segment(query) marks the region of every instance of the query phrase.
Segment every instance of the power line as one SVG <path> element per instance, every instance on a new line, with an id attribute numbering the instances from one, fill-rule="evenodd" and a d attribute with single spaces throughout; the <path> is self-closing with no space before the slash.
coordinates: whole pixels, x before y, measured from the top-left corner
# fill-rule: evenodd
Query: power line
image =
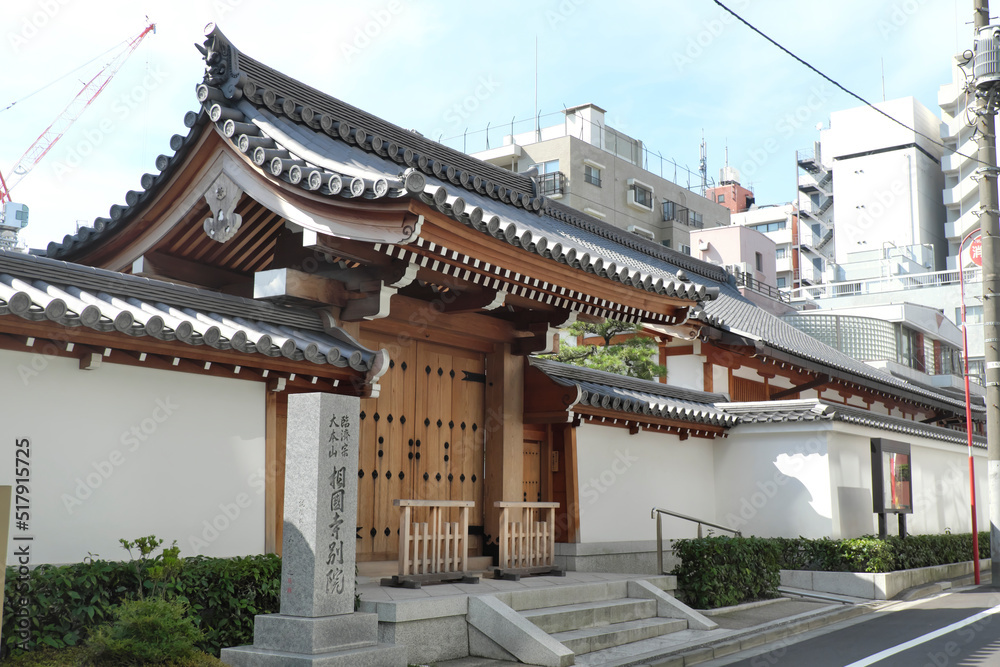
<path id="1" fill-rule="evenodd" d="M 911 127 L 880 109 L 864 98 L 850 90 L 822 72 L 815 67 L 786 48 L 754 26 L 719 0 L 713 0 L 718 6 L 783 52 L 842 91 L 862 102 L 865 105 L 911 132 L 959 156 L 983 164 L 987 164 L 975 157 L 961 153 L 952 149 L 938 140 Z"/>

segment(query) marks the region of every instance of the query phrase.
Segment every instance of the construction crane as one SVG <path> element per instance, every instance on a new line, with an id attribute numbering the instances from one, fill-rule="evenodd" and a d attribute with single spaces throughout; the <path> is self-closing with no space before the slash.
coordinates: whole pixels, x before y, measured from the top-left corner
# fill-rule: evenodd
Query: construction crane
<path id="1" fill-rule="evenodd" d="M 53 147 L 71 126 L 101 93 L 139 45 L 151 33 L 155 33 L 156 24 L 150 23 L 138 35 L 128 41 L 125 48 L 88 81 L 73 99 L 25 152 L 8 173 L 12 177 L 7 181 L 0 172 L 0 249 L 16 247 L 18 232 L 28 224 L 28 207 L 23 204 L 14 203 L 11 198 L 11 191 L 38 163 Z"/>

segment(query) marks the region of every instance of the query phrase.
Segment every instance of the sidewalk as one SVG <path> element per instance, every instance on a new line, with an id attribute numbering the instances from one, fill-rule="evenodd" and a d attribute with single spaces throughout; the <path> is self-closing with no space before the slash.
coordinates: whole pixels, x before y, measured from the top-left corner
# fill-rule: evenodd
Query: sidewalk
<path id="1" fill-rule="evenodd" d="M 686 630 L 613 648 L 577 656 L 575 664 L 584 667 L 687 667 L 693 665 L 708 667 L 721 667 L 728 656 L 755 648 L 763 652 L 777 650 L 806 636 L 828 631 L 830 625 L 863 622 L 865 616 L 876 612 L 889 613 L 913 600 L 936 595 L 946 590 L 972 585 L 974 577 L 970 576 L 939 582 L 908 590 L 895 600 L 873 600 L 843 596 L 823 595 L 823 599 L 814 598 L 812 592 L 783 589 L 784 597 L 702 612 L 719 625 L 717 629 L 706 631 Z M 435 667 L 492 667 L 517 664 L 479 658 L 465 658 L 435 663 Z M 990 572 L 981 572 L 982 584 L 990 583 Z"/>

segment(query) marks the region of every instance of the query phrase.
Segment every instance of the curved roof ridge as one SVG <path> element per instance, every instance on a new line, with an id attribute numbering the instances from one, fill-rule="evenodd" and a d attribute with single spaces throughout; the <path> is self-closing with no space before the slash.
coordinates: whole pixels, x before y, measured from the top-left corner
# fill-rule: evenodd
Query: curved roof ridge
<path id="1" fill-rule="evenodd" d="M 710 404 L 729 401 L 729 395 L 722 393 L 714 393 L 679 387 L 651 380 L 642 379 L 538 357 L 531 357 L 529 363 L 548 375 L 569 379 L 602 384 L 649 394 L 689 401 Z"/>

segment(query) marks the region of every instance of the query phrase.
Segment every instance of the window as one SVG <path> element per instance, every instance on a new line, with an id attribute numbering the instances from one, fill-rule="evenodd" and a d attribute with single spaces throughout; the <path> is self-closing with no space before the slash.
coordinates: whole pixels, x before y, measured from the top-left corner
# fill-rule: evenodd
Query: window
<path id="1" fill-rule="evenodd" d="M 688 224 L 693 227 L 700 228 L 704 227 L 703 220 L 703 215 L 692 210 L 689 210 L 688 219 Z"/>
<path id="2" fill-rule="evenodd" d="M 637 185 L 634 186 L 634 201 L 641 206 L 652 207 L 652 192 L 644 187 Z"/>
<path id="3" fill-rule="evenodd" d="M 647 211 L 653 211 L 653 189 L 652 187 L 633 178 L 629 178 L 627 181 L 628 190 L 626 194 L 626 204 L 631 207 Z"/>
<path id="4" fill-rule="evenodd" d="M 593 166 L 586 164 L 584 167 L 584 181 L 601 188 L 601 170 Z"/>
<path id="5" fill-rule="evenodd" d="M 776 221 L 778 222 L 765 223 L 748 226 L 752 229 L 763 233 L 779 231 L 786 228 L 786 221 Z"/>
<path id="6" fill-rule="evenodd" d="M 897 361 L 904 365 L 924 373 L 925 369 L 923 343 L 923 336 L 918 332 L 901 325 L 898 330 L 898 356 Z"/>
<path id="7" fill-rule="evenodd" d="M 690 255 L 691 253 L 691 249 L 689 245 L 681 244 L 680 247 L 680 251 L 683 253 Z"/>
<path id="8" fill-rule="evenodd" d="M 778 277 L 776 280 L 776 286 L 779 288 L 783 288 L 787 287 L 787 281 L 786 277 Z"/>
<path id="9" fill-rule="evenodd" d="M 981 324 L 983 321 L 983 305 L 966 305 L 966 319 L 968 324 Z M 962 311 L 961 306 L 955 308 L 955 321 L 957 325 L 961 326 L 962 322 Z"/>
<path id="10" fill-rule="evenodd" d="M 759 272 L 763 272 L 763 255 L 759 252 L 755 252 L 755 269 Z"/>
<path id="11" fill-rule="evenodd" d="M 540 163 L 538 163 L 539 174 L 548 174 L 555 173 L 559 171 L 559 159 L 554 159 L 556 160 L 551 160 Z"/>
<path id="12" fill-rule="evenodd" d="M 687 208 L 669 200 L 665 200 L 662 205 L 663 211 L 663 221 L 677 221 L 687 223 L 689 213 Z"/>
<path id="13" fill-rule="evenodd" d="M 717 196 L 717 203 L 724 203 L 725 199 L 725 195 L 724 194 L 720 194 L 718 195 Z"/>
<path id="14" fill-rule="evenodd" d="M 787 246 L 784 246 L 776 248 L 776 259 L 783 259 L 787 257 L 789 253 L 789 249 Z"/>

